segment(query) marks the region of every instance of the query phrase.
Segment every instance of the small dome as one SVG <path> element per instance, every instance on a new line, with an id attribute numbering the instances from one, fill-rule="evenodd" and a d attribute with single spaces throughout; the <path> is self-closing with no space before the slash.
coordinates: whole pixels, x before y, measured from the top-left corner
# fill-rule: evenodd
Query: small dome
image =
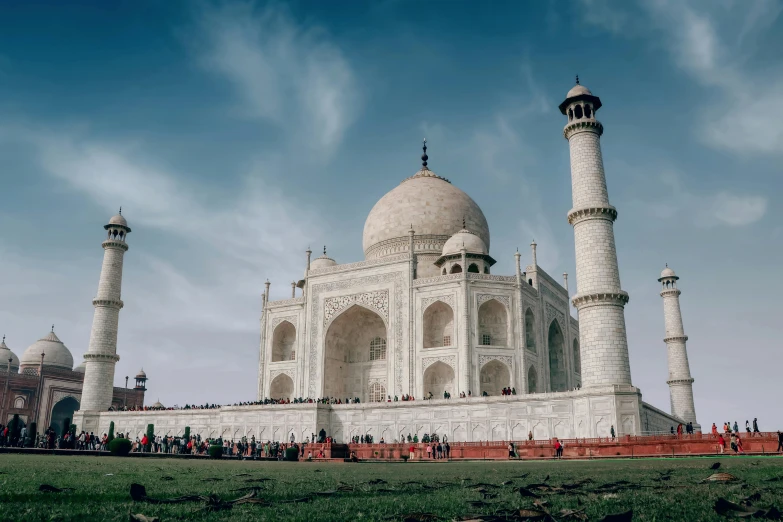
<path id="1" fill-rule="evenodd" d="M 582 95 L 592 95 L 591 91 L 587 88 L 581 84 L 577 84 L 570 90 L 567 92 L 566 99 Z"/>
<path id="2" fill-rule="evenodd" d="M 469 253 L 485 255 L 489 253 L 483 240 L 477 235 L 465 229 L 462 229 L 449 238 L 446 242 L 442 251 L 442 255 L 447 255 L 460 253 L 463 248 Z"/>
<path id="3" fill-rule="evenodd" d="M 135 379 L 145 379 L 147 378 L 146 374 L 142 368 L 139 372 L 135 377 Z"/>
<path id="4" fill-rule="evenodd" d="M 73 369 L 74 372 L 83 373 L 87 372 L 86 371 L 86 361 L 82 361 L 82 363 L 74 368 Z"/>
<path id="5" fill-rule="evenodd" d="M 69 350 L 56 335 L 53 330 L 44 337 L 40 339 L 26 349 L 21 358 L 20 366 L 23 371 L 27 367 L 37 369 L 41 362 L 41 353 L 45 354 L 43 364 L 45 368 L 61 369 L 72 370 L 74 362 L 71 352 Z"/>
<path id="6" fill-rule="evenodd" d="M 122 226 L 127 228 L 127 220 L 120 214 L 118 214 L 114 216 L 109 220 L 109 225 L 117 225 Z"/>
<path id="7" fill-rule="evenodd" d="M 18 357 L 12 352 L 5 342 L 5 336 L 0 343 L 0 371 L 6 371 L 8 368 L 8 359 L 11 358 L 10 368 L 11 373 L 17 373 L 19 369 L 20 362 Z"/>
<path id="8" fill-rule="evenodd" d="M 324 253 L 323 255 L 319 257 L 312 261 L 310 265 L 310 269 L 312 270 L 330 267 L 338 265 L 334 259 L 330 258 Z"/>
<path id="9" fill-rule="evenodd" d="M 668 264 L 666 267 L 661 273 L 660 279 L 669 278 L 679 279 L 676 275 L 674 271 L 670 268 L 669 269 Z"/>
<path id="10" fill-rule="evenodd" d="M 164 409 L 165 407 L 160 401 L 156 401 L 151 407 L 153 408 Z"/>

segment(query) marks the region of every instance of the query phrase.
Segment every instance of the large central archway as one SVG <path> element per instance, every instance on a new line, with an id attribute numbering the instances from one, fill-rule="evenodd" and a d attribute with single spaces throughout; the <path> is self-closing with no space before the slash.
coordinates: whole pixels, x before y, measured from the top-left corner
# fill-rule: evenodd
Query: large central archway
<path id="1" fill-rule="evenodd" d="M 325 347 L 323 395 L 342 399 L 358 397 L 366 403 L 370 398 L 369 379 L 374 378 L 378 382 L 385 382 L 387 374 L 387 328 L 380 315 L 360 305 L 353 305 L 338 316 L 331 324 L 326 332 Z"/>
<path id="2" fill-rule="evenodd" d="M 440 361 L 438 361 L 428 366 L 424 373 L 424 396 L 428 397 L 431 392 L 435 399 L 443 398 L 444 391 L 453 394 L 454 392 L 454 380 L 455 376 L 454 371 L 451 366 Z"/>
<path id="3" fill-rule="evenodd" d="M 64 425 L 66 420 L 70 423 L 73 417 L 74 412 L 79 409 L 79 402 L 74 398 L 69 396 L 62 399 L 55 404 L 51 413 L 50 427 L 54 428 L 55 432 L 58 434 L 63 434 Z"/>
<path id="4" fill-rule="evenodd" d="M 564 336 L 560 327 L 557 321 L 553 320 L 549 328 L 548 339 L 549 357 L 550 383 L 551 391 L 557 392 L 567 390 L 567 383 Z"/>

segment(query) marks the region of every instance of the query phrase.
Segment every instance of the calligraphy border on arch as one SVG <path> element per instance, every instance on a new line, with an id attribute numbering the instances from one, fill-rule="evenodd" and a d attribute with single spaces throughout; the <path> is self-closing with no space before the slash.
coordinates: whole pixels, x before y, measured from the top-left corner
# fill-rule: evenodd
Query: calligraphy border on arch
<path id="1" fill-rule="evenodd" d="M 447 294 L 447 295 L 428 297 L 423 298 L 421 302 L 422 306 L 421 305 L 422 310 L 426 310 L 430 305 L 437 301 L 440 301 L 450 306 L 453 312 L 455 307 L 454 300 L 454 294 Z"/>
<path id="2" fill-rule="evenodd" d="M 270 373 L 270 386 L 274 379 L 281 374 L 284 374 L 290 377 L 295 382 L 295 378 L 296 370 L 293 368 L 289 369 L 285 369 L 273 370 Z"/>
<path id="3" fill-rule="evenodd" d="M 550 303 L 546 302 L 546 326 L 548 329 L 553 319 L 558 318 L 561 329 L 566 329 L 565 317 L 564 313 L 556 308 L 555 306 Z"/>
<path id="4" fill-rule="evenodd" d="M 327 325 L 332 318 L 338 315 L 346 308 L 356 303 L 366 305 L 379 313 L 388 321 L 389 295 L 388 290 L 384 289 L 375 291 L 365 292 L 342 296 L 330 297 L 324 300 L 324 315 L 323 324 Z"/>
<path id="5" fill-rule="evenodd" d="M 394 290 L 394 314 L 392 318 L 395 343 L 395 378 L 398 390 L 402 390 L 402 363 L 403 359 L 402 346 L 402 330 L 403 279 L 406 275 L 401 272 L 387 273 L 341 281 L 336 281 L 314 285 L 310 290 L 308 298 L 311 302 L 311 321 L 310 330 L 309 357 L 308 395 L 316 398 L 316 381 L 321 375 L 318 362 L 321 347 L 318 341 L 318 322 L 320 303 L 320 294 L 324 292 L 351 288 L 382 283 L 392 282 Z"/>
<path id="6" fill-rule="evenodd" d="M 271 325 L 271 329 L 273 334 L 276 327 L 281 323 L 286 321 L 289 322 L 298 330 L 298 316 L 282 316 L 274 318 Z"/>
<path id="7" fill-rule="evenodd" d="M 509 296 L 504 295 L 486 294 L 477 294 L 477 304 L 479 307 L 485 302 L 493 299 L 498 301 L 505 305 L 508 311 L 511 307 L 510 304 L 510 300 Z"/>

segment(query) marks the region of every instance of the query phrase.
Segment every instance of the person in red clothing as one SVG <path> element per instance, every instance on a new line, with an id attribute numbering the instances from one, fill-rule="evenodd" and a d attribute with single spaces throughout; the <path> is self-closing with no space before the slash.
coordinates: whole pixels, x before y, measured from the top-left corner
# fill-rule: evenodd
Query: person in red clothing
<path id="1" fill-rule="evenodd" d="M 141 442 L 141 451 L 144 452 L 145 452 L 146 449 L 149 442 L 149 440 L 146 434 L 142 437 Z"/>
<path id="2" fill-rule="evenodd" d="M 415 448 L 412 444 L 409 448 L 409 460 L 410 460 L 414 459 L 415 453 Z"/>
<path id="3" fill-rule="evenodd" d="M 562 457 L 563 447 L 559 439 L 555 438 L 554 441 L 554 446 L 556 453 L 555 458 L 559 459 Z"/>
<path id="4" fill-rule="evenodd" d="M 714 435 L 718 435 L 718 429 L 715 423 L 713 423 L 712 426 L 712 434 Z"/>
<path id="5" fill-rule="evenodd" d="M 681 438 L 683 430 L 683 428 L 682 424 L 678 424 L 677 429 L 677 437 L 680 438 Z"/>
<path id="6" fill-rule="evenodd" d="M 718 441 L 719 451 L 720 453 L 724 453 L 725 447 L 725 440 L 722 434 L 718 434 Z"/>

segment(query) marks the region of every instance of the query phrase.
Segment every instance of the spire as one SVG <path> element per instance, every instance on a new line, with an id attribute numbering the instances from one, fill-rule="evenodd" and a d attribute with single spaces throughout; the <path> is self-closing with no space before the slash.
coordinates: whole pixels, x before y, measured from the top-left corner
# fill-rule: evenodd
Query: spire
<path id="1" fill-rule="evenodd" d="M 576 76 L 576 84 L 579 85 L 580 83 L 578 73 Z"/>
<path id="2" fill-rule="evenodd" d="M 327 254 L 326 245 L 324 245 L 323 251 L 323 255 L 326 256 Z"/>
<path id="3" fill-rule="evenodd" d="M 427 150 L 426 142 L 426 138 L 424 138 L 423 141 L 423 153 L 421 157 L 422 161 L 422 170 L 428 170 L 428 156 L 426 152 Z"/>
<path id="4" fill-rule="evenodd" d="M 119 215 L 122 215 L 122 208 L 120 205 L 119 210 Z"/>
<path id="5" fill-rule="evenodd" d="M 52 324 L 51 331 L 53 334 L 54 330 L 54 324 Z"/>
<path id="6" fill-rule="evenodd" d="M 463 214 L 462 223 L 462 228 L 463 230 L 466 229 L 466 221 L 464 216 Z"/>

